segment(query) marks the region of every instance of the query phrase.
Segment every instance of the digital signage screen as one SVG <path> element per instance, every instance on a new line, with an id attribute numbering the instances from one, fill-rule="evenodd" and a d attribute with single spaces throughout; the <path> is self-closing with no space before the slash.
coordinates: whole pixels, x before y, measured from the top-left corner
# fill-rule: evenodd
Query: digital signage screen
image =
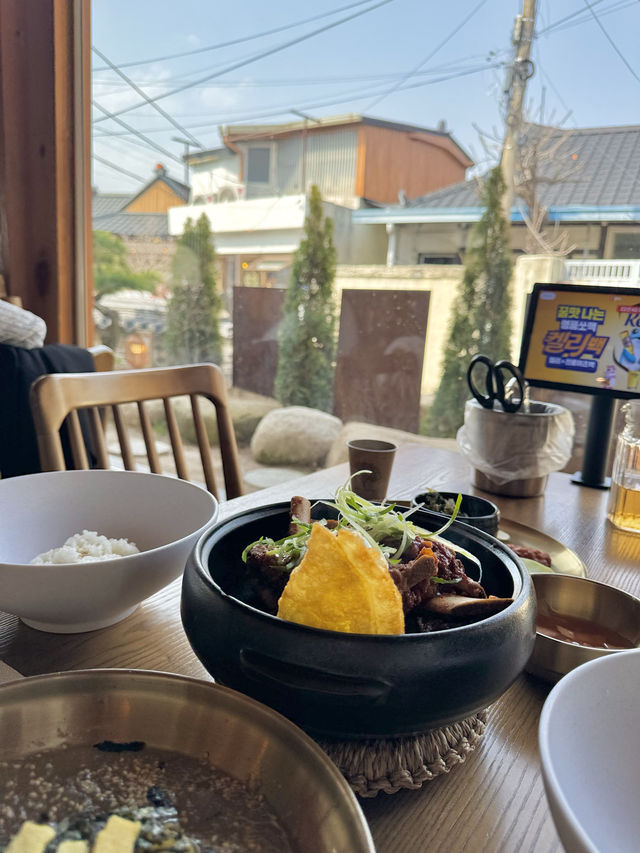
<path id="1" fill-rule="evenodd" d="M 520 358 L 520 369 L 531 385 L 622 398 L 640 397 L 640 289 L 627 287 L 572 285 L 566 284 L 535 284 L 529 302 Z"/>

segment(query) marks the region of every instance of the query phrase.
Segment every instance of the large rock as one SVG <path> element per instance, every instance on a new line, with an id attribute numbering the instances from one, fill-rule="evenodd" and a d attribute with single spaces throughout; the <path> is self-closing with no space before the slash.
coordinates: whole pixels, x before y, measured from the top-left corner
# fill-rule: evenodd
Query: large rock
<path id="1" fill-rule="evenodd" d="M 266 413 L 279 405 L 274 399 L 231 388 L 228 394 L 228 405 L 238 446 L 247 445 L 259 423 Z M 172 397 L 172 405 L 183 441 L 193 444 L 197 443 L 190 399 L 188 396 Z M 218 445 L 217 420 L 215 406 L 209 400 L 199 397 L 200 408 L 210 444 Z M 166 434 L 166 425 L 162 401 L 153 400 L 146 403 L 152 423 L 161 434 Z M 131 416 L 138 426 L 137 409 L 134 404 Z"/>
<path id="2" fill-rule="evenodd" d="M 326 457 L 325 464 L 328 467 L 348 461 L 347 441 L 361 439 L 373 439 L 393 442 L 400 446 L 406 444 L 419 444 L 458 452 L 457 440 L 453 438 L 438 438 L 425 436 L 387 427 L 356 421 L 345 424 L 336 437 Z"/>
<path id="3" fill-rule="evenodd" d="M 342 428 L 342 423 L 340 419 L 325 412 L 311 408 L 294 406 L 275 409 L 266 414 L 259 424 L 251 440 L 251 450 L 253 458 L 259 463 L 267 465 L 317 467 L 323 465 L 329 449 Z"/>

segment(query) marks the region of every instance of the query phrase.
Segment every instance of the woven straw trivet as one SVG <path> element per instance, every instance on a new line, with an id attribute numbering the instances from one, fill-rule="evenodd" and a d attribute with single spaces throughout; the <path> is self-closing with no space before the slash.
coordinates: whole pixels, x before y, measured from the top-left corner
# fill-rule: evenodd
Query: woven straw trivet
<path id="1" fill-rule="evenodd" d="M 483 711 L 476 715 L 456 723 L 413 737 L 390 739 L 377 739 L 362 741 L 336 741 L 318 740 L 319 744 L 338 767 L 355 793 L 362 797 L 374 797 L 381 791 L 391 795 L 402 789 L 418 789 L 426 782 L 451 771 L 457 765 L 462 764 L 478 744 L 486 726 L 487 712 Z"/>

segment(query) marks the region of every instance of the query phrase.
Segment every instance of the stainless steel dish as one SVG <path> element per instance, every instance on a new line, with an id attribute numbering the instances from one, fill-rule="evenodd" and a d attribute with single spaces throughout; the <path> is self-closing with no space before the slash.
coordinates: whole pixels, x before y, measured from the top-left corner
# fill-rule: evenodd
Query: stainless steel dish
<path id="1" fill-rule="evenodd" d="M 27 678 L 0 686 L 0 759 L 23 759 L 30 754 L 67 745 L 91 747 L 104 739 L 122 742 L 141 740 L 153 747 L 175 751 L 193 757 L 207 757 L 211 764 L 260 792 L 286 830 L 296 853 L 376 853 L 368 827 L 353 793 L 333 763 L 311 739 L 281 715 L 247 697 L 226 688 L 193 679 L 161 673 L 124 670 L 88 670 Z"/>
<path id="2" fill-rule="evenodd" d="M 640 645 L 640 599 L 628 593 L 604 583 L 568 575 L 542 573 L 531 575 L 539 610 L 546 605 L 555 613 L 590 621 L 616 632 L 637 646 Z M 599 657 L 617 653 L 621 650 L 578 645 L 545 635 L 538 630 L 533 651 L 526 667 L 526 671 L 549 682 L 555 682 L 574 668 Z"/>

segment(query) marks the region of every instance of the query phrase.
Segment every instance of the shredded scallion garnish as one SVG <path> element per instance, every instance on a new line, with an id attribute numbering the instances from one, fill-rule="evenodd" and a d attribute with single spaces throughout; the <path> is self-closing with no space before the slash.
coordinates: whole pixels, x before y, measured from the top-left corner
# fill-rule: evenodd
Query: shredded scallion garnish
<path id="1" fill-rule="evenodd" d="M 448 521 L 438 530 L 431 532 L 414 524 L 409 517 L 422 506 L 413 507 L 404 512 L 397 509 L 394 503 L 375 504 L 357 495 L 351 488 L 352 476 L 337 490 L 333 501 L 320 500 L 318 504 L 331 508 L 338 513 L 337 528 L 347 527 L 355 531 L 373 548 L 379 551 L 391 565 L 398 563 L 405 550 L 417 535 L 440 542 L 465 556 L 481 569 L 479 559 L 467 551 L 443 538 L 443 534 L 457 518 L 463 495 L 458 495 L 453 513 Z M 245 563 L 249 552 L 256 544 L 266 545 L 269 554 L 277 555 L 279 564 L 286 570 L 290 570 L 298 564 L 305 553 L 312 525 L 293 518 L 299 532 L 276 541 L 264 537 L 248 545 L 241 557 Z M 323 518 L 319 523 L 327 524 Z"/>

